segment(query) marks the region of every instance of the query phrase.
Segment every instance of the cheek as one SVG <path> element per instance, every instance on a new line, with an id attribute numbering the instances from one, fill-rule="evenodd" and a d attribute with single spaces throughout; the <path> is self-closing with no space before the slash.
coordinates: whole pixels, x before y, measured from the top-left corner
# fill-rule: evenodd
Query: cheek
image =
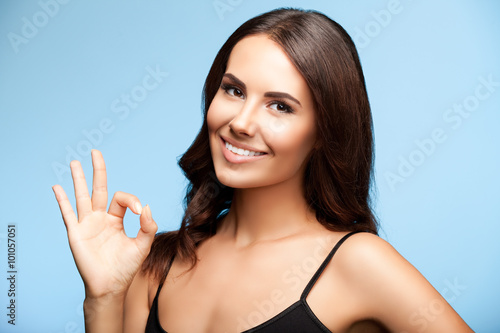
<path id="1" fill-rule="evenodd" d="M 314 127 L 311 123 L 306 126 L 298 126 L 290 127 L 285 130 L 274 133 L 274 137 L 273 144 L 275 153 L 280 155 L 287 156 L 291 159 L 297 160 L 298 162 L 302 162 L 306 157 L 312 148 L 314 143 L 315 133 Z"/>
<path id="2" fill-rule="evenodd" d="M 218 99 L 218 93 L 212 101 L 209 108 L 207 112 L 207 123 L 210 134 L 218 130 L 220 127 L 229 122 L 230 114 L 225 108 L 227 108 L 226 103 L 223 103 L 219 97 Z"/>
<path id="3" fill-rule="evenodd" d="M 213 111 L 217 109 L 213 108 L 213 103 L 212 103 L 207 113 L 208 140 L 212 156 L 212 158 L 215 162 L 216 156 L 212 155 L 218 150 L 216 150 L 215 139 L 215 134 L 219 127 L 220 129 L 220 122 L 215 111 Z"/>
<path id="4" fill-rule="evenodd" d="M 213 103 L 212 103 L 209 108 L 207 112 L 207 124 L 209 131 L 210 135 L 211 134 L 215 131 L 217 127 L 216 126 L 218 122 L 217 119 L 217 115 L 216 115 L 214 110 Z"/>

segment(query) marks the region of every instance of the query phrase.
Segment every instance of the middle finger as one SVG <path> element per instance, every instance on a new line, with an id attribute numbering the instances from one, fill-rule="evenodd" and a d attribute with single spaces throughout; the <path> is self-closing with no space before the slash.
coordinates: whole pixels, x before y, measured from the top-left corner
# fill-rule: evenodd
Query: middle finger
<path id="1" fill-rule="evenodd" d="M 73 160 L 70 164 L 71 170 L 74 186 L 76 202 L 77 211 L 78 215 L 78 220 L 81 221 L 81 219 L 92 212 L 91 202 L 85 178 L 80 162 L 77 160 Z"/>
<path id="2" fill-rule="evenodd" d="M 108 195 L 107 188 L 107 179 L 106 168 L 103 157 L 100 151 L 96 150 L 92 150 L 93 177 L 92 198 L 91 196 L 92 206 L 93 211 L 105 211 L 107 206 Z"/>

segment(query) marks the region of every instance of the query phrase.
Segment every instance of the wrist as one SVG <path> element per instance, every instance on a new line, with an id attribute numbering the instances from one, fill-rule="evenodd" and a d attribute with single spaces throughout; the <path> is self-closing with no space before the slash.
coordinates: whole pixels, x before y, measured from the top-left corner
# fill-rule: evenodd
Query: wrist
<path id="1" fill-rule="evenodd" d="M 89 293 L 86 292 L 84 302 L 84 306 L 87 305 L 89 306 L 92 305 L 106 306 L 106 305 L 123 303 L 125 299 L 125 293 L 111 293 L 99 295 L 93 295 Z"/>
<path id="2" fill-rule="evenodd" d="M 125 288 L 121 287 L 115 287 L 111 288 L 111 287 L 104 289 L 98 289 L 85 285 L 85 299 L 91 301 L 100 301 L 98 302 L 112 301 L 124 299 L 127 293 L 128 287 Z"/>

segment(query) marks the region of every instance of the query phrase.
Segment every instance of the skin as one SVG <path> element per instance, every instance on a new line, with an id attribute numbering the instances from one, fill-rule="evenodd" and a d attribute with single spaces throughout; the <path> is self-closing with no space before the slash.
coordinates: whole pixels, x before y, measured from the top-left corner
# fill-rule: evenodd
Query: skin
<path id="1" fill-rule="evenodd" d="M 302 181 L 308 156 L 315 147 L 315 114 L 311 92 L 304 80 L 280 47 L 262 34 L 245 38 L 236 45 L 231 54 L 223 82 L 208 111 L 209 140 L 217 178 L 225 185 L 235 188 L 233 201 L 229 213 L 221 222 L 215 235 L 200 245 L 197 250 L 199 261 L 193 270 L 186 273 L 189 263 L 175 260 L 159 296 L 159 317 L 162 327 L 169 332 L 240 332 L 256 326 L 281 312 L 296 301 L 320 264 L 345 232 L 332 232 L 322 226 L 308 207 L 303 195 Z M 137 197 L 119 191 L 113 199 L 107 212 L 106 174 L 102 154 L 93 150 L 94 175 L 93 196 L 89 197 L 81 167 L 77 161 L 71 162 L 77 201 L 78 219 L 74 213 L 61 186 L 55 185 L 54 191 L 61 208 L 74 258 L 84 281 L 86 290 L 85 311 L 88 332 L 134 332 L 143 331 L 159 283 L 136 271 L 148 252 L 156 229 L 149 207 L 142 208 Z M 339 249 L 305 300 L 319 320 L 333 332 L 377 332 L 374 323 L 379 322 L 392 332 L 473 332 L 424 277 L 389 244 L 377 236 L 366 233 L 359 233 L 350 237 Z M 236 165 L 226 159 L 220 137 L 266 152 L 261 159 Z M 127 207 L 140 216 L 141 229 L 135 239 L 128 238 L 123 231 L 122 219 Z M 286 93 L 294 98 L 279 98 L 268 92 Z M 284 112 L 289 105 L 294 112 Z"/>

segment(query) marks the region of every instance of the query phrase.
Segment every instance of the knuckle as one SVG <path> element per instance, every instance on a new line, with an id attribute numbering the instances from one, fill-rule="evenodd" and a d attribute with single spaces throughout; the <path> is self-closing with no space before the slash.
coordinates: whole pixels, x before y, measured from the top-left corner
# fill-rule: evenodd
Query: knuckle
<path id="1" fill-rule="evenodd" d="M 120 202 L 129 204 L 133 204 L 134 202 L 138 201 L 138 198 L 134 195 L 122 191 L 118 191 L 114 193 L 113 199 Z"/>
<path id="2" fill-rule="evenodd" d="M 98 192 L 107 192 L 107 186 L 105 185 L 94 185 L 93 190 L 93 191 Z"/>
<path id="3" fill-rule="evenodd" d="M 114 198 L 123 196 L 124 192 L 120 191 L 116 191 L 114 194 L 113 198 L 114 196 Z"/>

